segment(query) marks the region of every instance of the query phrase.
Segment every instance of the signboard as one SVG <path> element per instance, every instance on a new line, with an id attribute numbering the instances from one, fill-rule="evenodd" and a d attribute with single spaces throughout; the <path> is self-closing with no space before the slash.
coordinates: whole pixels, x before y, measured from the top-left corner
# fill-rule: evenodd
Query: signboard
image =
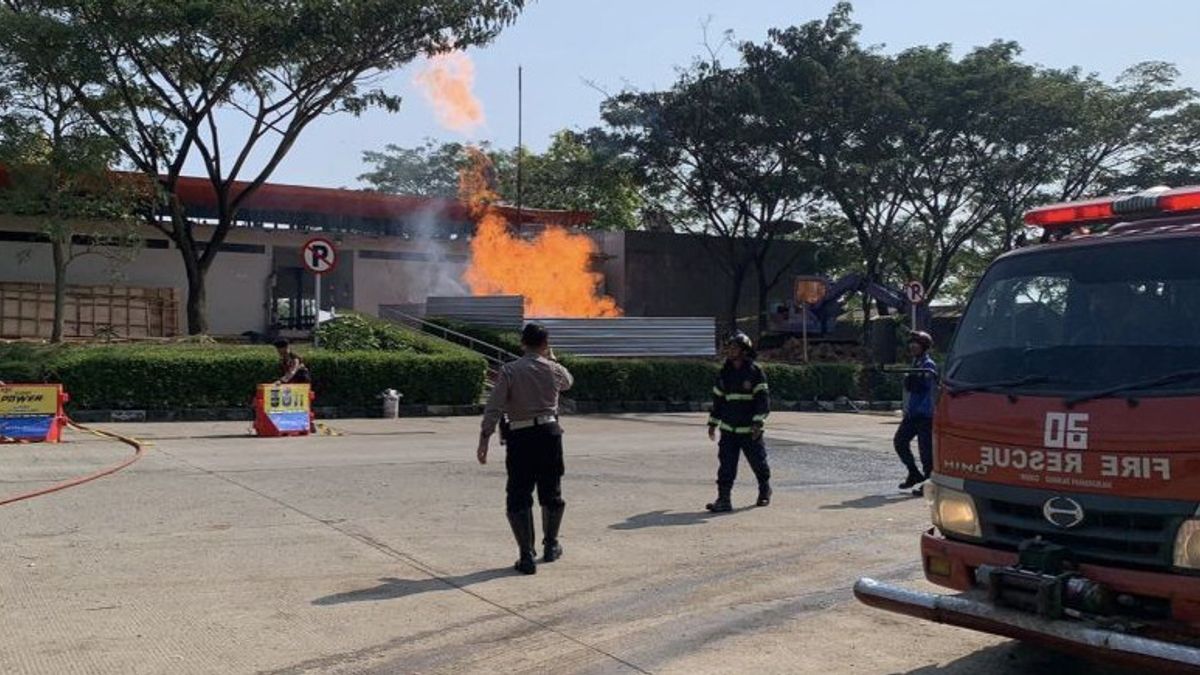
<path id="1" fill-rule="evenodd" d="M 825 298 L 828 286 L 827 282 L 824 278 L 818 277 L 809 277 L 797 276 L 794 281 L 794 299 L 797 304 L 815 305 Z"/>
<path id="2" fill-rule="evenodd" d="M 327 239 L 318 237 L 309 240 L 303 245 L 302 254 L 303 263 L 308 270 L 319 275 L 332 272 L 336 266 L 337 258 L 337 250 L 333 243 Z"/>
<path id="3" fill-rule="evenodd" d="M 310 413 L 310 384 L 264 384 L 260 386 L 256 400 L 256 416 L 255 429 L 259 436 L 270 436 L 306 434 L 310 431 L 311 418 Z"/>
<path id="4" fill-rule="evenodd" d="M 25 441 L 45 441 L 56 442 L 58 438 L 62 397 L 60 384 L 16 384 L 0 386 L 0 438 Z"/>
<path id="5" fill-rule="evenodd" d="M 913 280 L 907 283 L 904 288 L 905 295 L 909 302 L 915 305 L 923 302 L 925 298 L 925 290 L 921 282 Z"/>
<path id="6" fill-rule="evenodd" d="M 39 384 L 29 385 L 28 384 L 0 386 L 0 417 L 27 415 L 55 415 L 58 410 L 60 385 L 45 385 Z"/>

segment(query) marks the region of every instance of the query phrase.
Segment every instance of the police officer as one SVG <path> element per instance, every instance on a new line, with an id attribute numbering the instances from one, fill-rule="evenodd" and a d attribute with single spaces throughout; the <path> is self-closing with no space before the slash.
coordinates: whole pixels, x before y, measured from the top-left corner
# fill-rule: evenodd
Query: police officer
<path id="1" fill-rule="evenodd" d="M 521 340 L 525 353 L 522 358 L 502 366 L 485 408 L 477 454 L 478 462 L 486 464 L 490 439 L 503 417 L 507 414 L 506 462 L 507 475 L 506 502 L 507 517 L 518 547 L 519 557 L 514 569 L 525 574 L 536 574 L 533 496 L 535 486 L 542 512 L 543 542 L 543 562 L 552 562 L 563 555 L 558 535 L 565 507 L 561 492 L 561 479 L 564 472 L 562 430 L 558 420 L 559 394 L 572 386 L 573 378 L 567 369 L 556 361 L 549 343 L 547 330 L 539 324 L 529 324 L 524 327 Z"/>
<path id="2" fill-rule="evenodd" d="M 713 408 L 708 424 L 709 440 L 715 440 L 718 428 L 721 433 L 718 447 L 719 466 L 717 480 L 718 498 L 705 506 L 710 512 L 727 512 L 732 510 L 730 495 L 736 476 L 741 453 L 745 455 L 758 481 L 757 506 L 768 506 L 773 492 L 769 484 L 770 472 L 763 436 L 764 425 L 770 409 L 768 386 L 764 372 L 755 361 L 755 353 L 750 338 L 739 331 L 726 341 L 726 361 L 718 375 L 713 391 Z"/>
<path id="3" fill-rule="evenodd" d="M 913 360 L 911 366 L 912 371 L 904 378 L 904 388 L 908 395 L 904 408 L 903 419 L 894 437 L 894 449 L 909 473 L 907 478 L 899 485 L 899 489 L 912 489 L 928 479 L 933 469 L 932 446 L 932 431 L 935 385 L 938 376 L 936 364 L 928 353 L 934 344 L 930 333 L 919 331 L 910 332 L 908 350 Z M 918 442 L 922 470 L 917 469 L 911 448 L 911 442 L 915 436 Z"/>

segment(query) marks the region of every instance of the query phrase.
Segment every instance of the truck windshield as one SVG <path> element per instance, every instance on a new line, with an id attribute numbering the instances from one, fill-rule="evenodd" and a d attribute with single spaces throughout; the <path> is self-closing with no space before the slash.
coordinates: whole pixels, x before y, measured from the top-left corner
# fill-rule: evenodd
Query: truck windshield
<path id="1" fill-rule="evenodd" d="M 982 383 L 1021 381 L 1017 389 L 1061 393 L 1097 392 L 1200 368 L 1200 238 L 1173 238 L 1146 241 L 1114 240 L 1090 245 L 1050 247 L 1000 260 L 983 277 L 965 313 L 949 356 L 947 374 L 952 386 L 968 387 Z M 1200 389 L 1197 378 L 1168 378 L 1143 392 L 1147 395 L 1168 395 Z"/>

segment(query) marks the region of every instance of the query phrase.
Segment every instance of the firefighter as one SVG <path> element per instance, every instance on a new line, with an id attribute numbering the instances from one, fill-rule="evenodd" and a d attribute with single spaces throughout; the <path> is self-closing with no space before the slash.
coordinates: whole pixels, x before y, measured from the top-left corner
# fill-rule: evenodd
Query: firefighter
<path id="1" fill-rule="evenodd" d="M 280 367 L 281 375 L 275 384 L 304 383 L 311 383 L 311 374 L 299 355 L 290 350 L 290 346 L 287 340 L 279 339 L 274 344 L 280 358 Z"/>
<path id="2" fill-rule="evenodd" d="M 518 546 L 519 558 L 513 568 L 524 574 L 536 574 L 533 492 L 536 488 L 542 515 L 543 543 L 543 562 L 550 563 L 564 555 L 558 537 L 565 506 L 561 491 L 561 480 L 564 473 L 562 430 L 558 418 L 559 395 L 573 386 L 573 378 L 569 371 L 556 360 L 545 328 L 538 324 L 529 324 L 524 327 L 521 340 L 525 353 L 522 358 L 502 366 L 485 408 L 476 459 L 486 465 L 490 438 L 503 418 L 507 416 L 506 433 L 506 511 L 511 530 Z"/>
<path id="3" fill-rule="evenodd" d="M 750 338 L 739 331 L 726 341 L 726 361 L 718 375 L 713 391 L 713 408 L 708 424 L 709 439 L 715 441 L 720 428 L 720 440 L 718 446 L 719 465 L 717 478 L 718 494 L 717 499 L 705 506 L 711 513 L 732 511 L 730 496 L 736 477 L 740 455 L 745 455 L 758 481 L 758 496 L 756 504 L 761 507 L 769 505 L 772 494 L 767 453 L 763 437 L 765 421 L 770 409 L 768 386 L 764 372 L 755 361 L 756 355 Z"/>
<path id="4" fill-rule="evenodd" d="M 928 480 L 933 468 L 932 445 L 932 431 L 935 385 L 938 377 L 937 366 L 929 354 L 934 341 L 928 332 L 914 331 L 909 335 L 908 350 L 912 360 L 912 371 L 904 378 L 904 388 L 908 395 L 904 408 L 903 419 L 894 437 L 894 449 L 908 472 L 908 476 L 898 487 L 903 490 L 912 489 Z M 911 442 L 915 436 L 918 442 L 922 470 L 918 470 L 911 448 Z"/>

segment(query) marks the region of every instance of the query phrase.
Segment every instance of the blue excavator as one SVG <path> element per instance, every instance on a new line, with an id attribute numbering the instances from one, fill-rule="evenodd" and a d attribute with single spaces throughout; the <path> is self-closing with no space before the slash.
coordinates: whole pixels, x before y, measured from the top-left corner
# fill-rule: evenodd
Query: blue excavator
<path id="1" fill-rule="evenodd" d="M 864 292 L 874 300 L 881 315 L 896 314 L 905 317 L 911 317 L 914 310 L 914 303 L 910 302 L 903 291 L 874 282 L 868 281 L 866 275 L 859 273 L 850 273 L 835 281 L 825 276 L 798 276 L 794 278 L 792 297 L 789 302 L 776 305 L 769 319 L 768 325 L 771 333 L 800 335 L 807 328 L 808 337 L 818 339 L 833 335 L 838 318 L 846 312 L 845 301 L 850 296 Z M 915 303 L 917 326 L 929 326 L 931 315 L 926 303 Z"/>

